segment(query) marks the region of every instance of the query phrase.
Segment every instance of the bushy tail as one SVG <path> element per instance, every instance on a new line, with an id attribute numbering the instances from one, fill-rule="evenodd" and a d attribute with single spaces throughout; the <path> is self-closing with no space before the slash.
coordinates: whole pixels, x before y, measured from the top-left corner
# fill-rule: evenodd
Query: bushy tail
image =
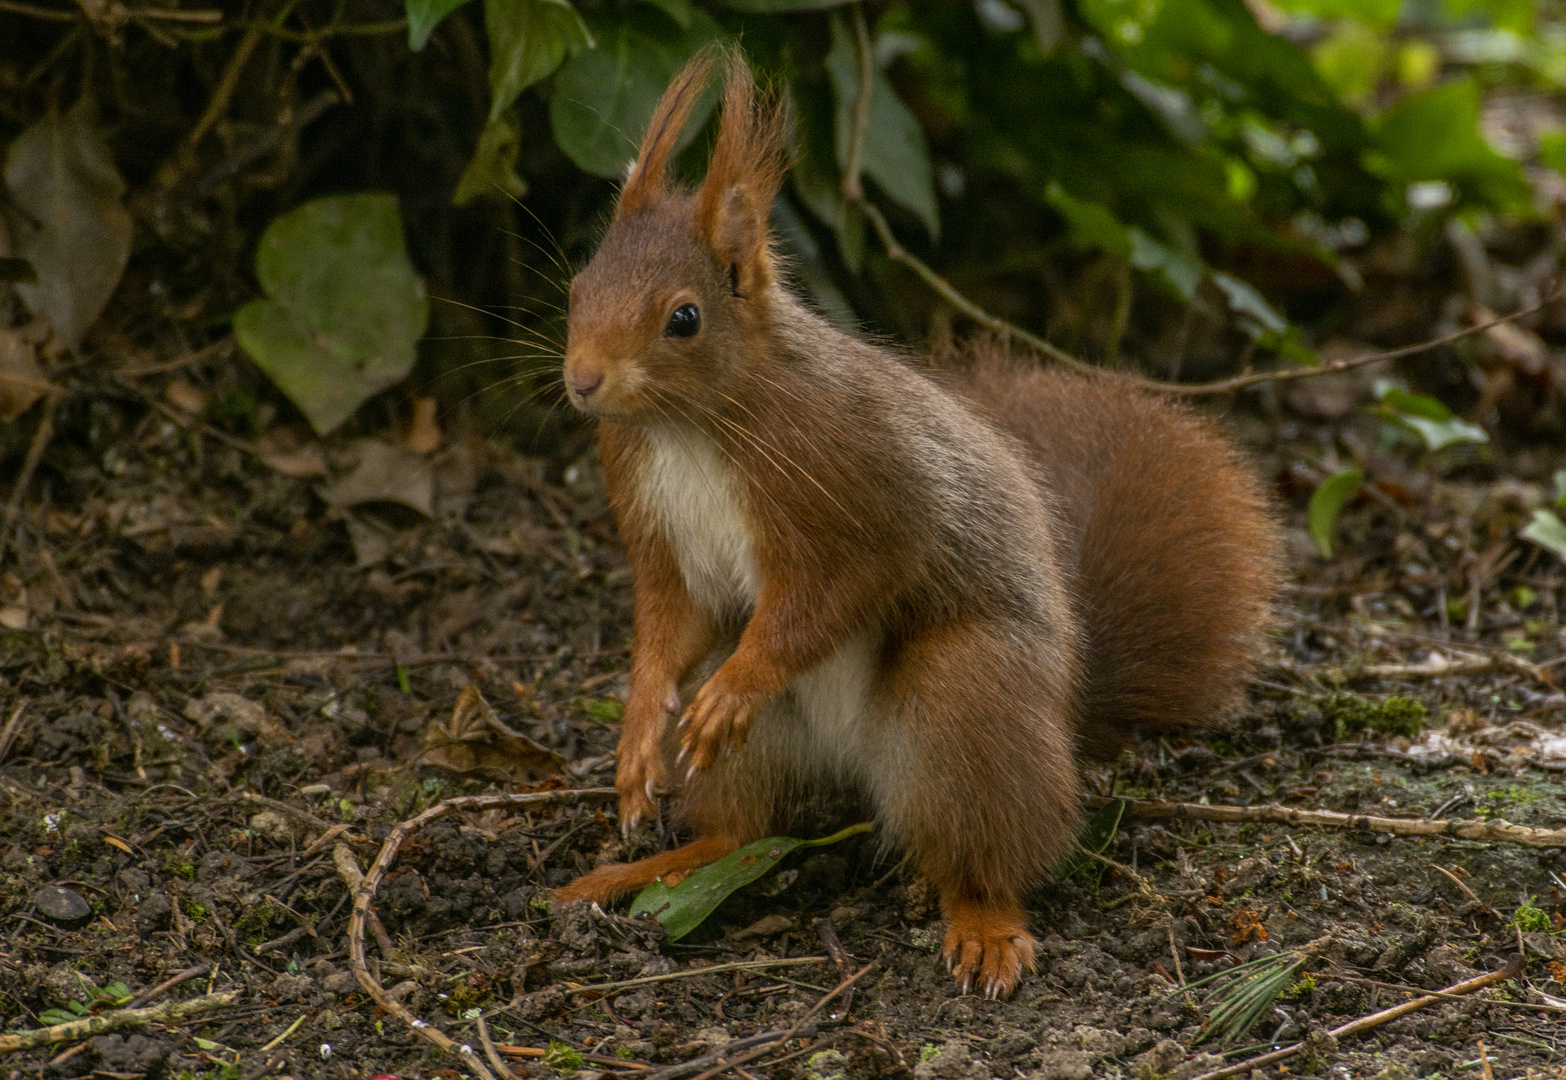
<path id="1" fill-rule="evenodd" d="M 1057 502 L 1074 568 L 1074 588 L 1084 629 L 1084 691 L 1077 725 L 1080 747 L 1094 756 L 1112 756 L 1139 731 L 1171 730 L 1216 721 L 1243 699 L 1244 681 L 1258 654 L 1281 581 L 1281 536 L 1259 482 L 1215 423 L 1186 407 L 1136 390 L 1108 376 L 1093 378 L 1020 366 L 996 345 L 983 347 L 965 380 L 975 401 L 1032 449 L 1042 484 Z"/>

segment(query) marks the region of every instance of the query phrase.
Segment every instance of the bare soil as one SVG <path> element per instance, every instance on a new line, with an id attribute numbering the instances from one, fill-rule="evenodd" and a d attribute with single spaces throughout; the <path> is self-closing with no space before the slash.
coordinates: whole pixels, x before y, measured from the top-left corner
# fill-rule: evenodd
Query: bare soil
<path id="1" fill-rule="evenodd" d="M 238 1002 L 197 1018 L 0 1056 L 0 1075 L 356 1078 L 472 1075 L 365 995 L 349 971 L 345 933 L 352 900 L 332 857 L 340 841 L 367 867 L 390 828 L 447 796 L 487 791 L 610 785 L 629 630 L 628 575 L 585 435 L 554 459 L 532 459 L 492 440 L 456 440 L 435 518 L 381 507 L 379 560 L 369 567 L 315 481 L 280 475 L 234 439 L 125 399 L 81 402 L 47 449 L 0 591 L 0 778 L 0 1031 L 17 1032 L 115 982 L 137 995 L 198 964 L 205 971 L 161 993 L 158 1002 L 236 989 Z M 749 961 L 826 956 L 815 920 L 828 917 L 856 965 L 876 965 L 858 984 L 849 1015 L 757 1058 L 740 1076 L 982 1078 L 1188 1077 L 1218 1066 L 1223 1047 L 1203 1039 L 1204 993 L 1180 984 L 1330 935 L 1329 943 L 1226 1060 L 1317 1034 L 1288 1071 L 1348 1078 L 1555 1076 L 1560 1015 L 1525 1006 L 1566 996 L 1561 851 L 1266 825 L 1124 822 L 1104 854 L 1145 880 L 1097 864 L 1032 896 L 1041 965 L 1007 1002 L 960 996 L 935 956 L 943 927 L 931 892 L 869 836 L 803 854 L 726 903 L 696 934 L 671 945 L 658 928 L 584 906 L 552 910 L 545 890 L 600 862 L 655 851 L 656 829 L 621 843 L 612 804 L 586 802 L 542 811 L 451 815 L 410 837 L 375 898 L 390 948 L 369 950 L 384 985 L 415 1014 L 477 1048 L 481 1014 L 495 1043 L 554 1052 L 508 1058 L 518 1076 L 605 1069 L 642 1076 L 800 1020 L 840 978 L 831 961 L 733 970 L 591 993 L 579 987 Z M 1560 655 L 1561 564 L 1513 536 L 1566 458 L 1545 444 L 1502 446 L 1412 469 L 1406 452 L 1376 449 L 1376 420 L 1359 411 L 1314 421 L 1277 398 L 1272 409 L 1235 408 L 1228 420 L 1279 487 L 1290 521 L 1296 585 L 1246 713 L 1218 734 L 1150 743 L 1087 778 L 1093 792 L 1238 805 L 1270 803 L 1406 817 L 1491 817 L 1552 829 L 1566 826 L 1563 777 L 1540 747 L 1566 708 L 1546 666 Z M 555 753 L 505 773 L 437 768 L 419 757 L 432 724 L 446 725 L 471 685 L 507 727 Z M 1337 559 L 1322 561 L 1304 535 L 1302 460 L 1318 460 L 1334 436 L 1364 444 L 1382 485 L 1346 512 Z M 1522 945 L 1529 964 L 1518 980 L 1334 1043 L 1325 1029 L 1501 964 Z M 1436 732 L 1498 732 L 1491 745 L 1430 757 L 1379 707 L 1390 694 L 1418 700 Z M 1358 678 L 1355 665 L 1422 661 L 1456 647 L 1526 661 L 1451 677 Z M 51 917 L 37 897 L 50 884 L 75 892 L 92 910 L 82 921 Z"/>

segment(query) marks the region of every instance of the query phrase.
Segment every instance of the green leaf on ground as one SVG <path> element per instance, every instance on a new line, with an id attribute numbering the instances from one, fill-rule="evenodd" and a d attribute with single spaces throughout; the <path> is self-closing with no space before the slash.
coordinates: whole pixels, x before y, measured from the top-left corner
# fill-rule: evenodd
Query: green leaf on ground
<path id="1" fill-rule="evenodd" d="M 872 65 L 870 113 L 862 151 L 862 169 L 888 197 L 917 216 L 932 236 L 938 238 L 940 223 L 929 150 L 918 121 L 898 97 L 883 70 Z M 859 54 L 854 35 L 841 15 L 832 15 L 832 47 L 825 60 L 836 95 L 834 131 L 837 164 L 840 169 L 846 168 L 852 135 L 854 103 L 859 91 Z"/>
<path id="2" fill-rule="evenodd" d="M 783 837 L 768 838 L 751 843 L 708 865 L 693 871 L 672 887 L 657 881 L 642 891 L 631 905 L 630 916 L 650 915 L 666 929 L 669 941 L 679 940 L 702 923 L 729 895 L 775 868 L 786 855 L 801 848 L 827 846 L 872 829 L 871 823 L 860 823 L 826 837 L 812 840 Z"/>
<path id="3" fill-rule="evenodd" d="M 1339 516 L 1346 502 L 1360 486 L 1364 478 L 1363 470 L 1356 468 L 1350 468 L 1330 476 L 1321 483 L 1311 497 L 1308 508 L 1308 531 L 1324 558 L 1332 558 L 1332 536 Z"/>
<path id="4" fill-rule="evenodd" d="M 1532 521 L 1519 535 L 1524 538 L 1548 550 L 1560 558 L 1566 561 L 1566 524 L 1554 513 L 1548 510 L 1539 509 L 1534 511 Z"/>
<path id="5" fill-rule="evenodd" d="M 581 168 L 596 175 L 622 179 L 662 93 L 689 58 L 702 47 L 723 34 L 721 27 L 705 12 L 693 8 L 689 27 L 682 30 L 665 17 L 649 13 L 643 18 L 635 9 L 625 20 L 593 23 L 598 47 L 578 54 L 563 65 L 555 81 L 550 103 L 551 124 L 558 146 Z M 718 101 L 716 84 L 707 90 L 687 125 L 686 137 L 698 130 Z"/>
<path id="6" fill-rule="evenodd" d="M 580 15 L 567 0 L 485 0 L 485 20 L 491 58 L 489 77 L 492 98 L 489 121 L 495 123 L 526 88 L 555 72 L 567 55 L 595 47 L 594 39 Z"/>
<path id="7" fill-rule="evenodd" d="M 310 202 L 275 219 L 263 233 L 256 257 L 257 277 L 268 298 L 247 303 L 236 314 L 234 328 L 239 345 L 323 435 L 336 428 L 368 398 L 405 378 L 414 363 L 417 343 L 428 323 L 428 300 L 407 255 L 395 196 L 370 194 L 327 197 Z"/>
<path id="8" fill-rule="evenodd" d="M 12 204 L 8 218 L 14 251 L 4 252 L 30 264 L 37 281 L 14 285 L 29 309 L 47 316 L 56 333 L 73 348 L 80 344 L 117 287 L 131 253 L 133 222 L 123 200 L 126 189 L 109 149 L 94 129 L 92 103 L 85 97 L 65 115 L 52 111 L 16 136 L 4 159 L 4 183 Z"/>
<path id="9" fill-rule="evenodd" d="M 409 48 L 416 52 L 423 49 L 435 27 L 449 15 L 469 0 L 405 0 L 405 9 L 408 25 L 408 35 Z"/>

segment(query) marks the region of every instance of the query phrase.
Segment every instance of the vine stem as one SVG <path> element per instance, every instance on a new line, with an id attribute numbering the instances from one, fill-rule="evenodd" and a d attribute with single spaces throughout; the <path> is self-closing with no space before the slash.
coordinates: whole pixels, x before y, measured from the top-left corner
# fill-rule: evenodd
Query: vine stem
<path id="1" fill-rule="evenodd" d="M 852 14 L 858 50 L 859 83 L 851 114 L 853 121 L 842 183 L 844 202 L 862 212 L 871 223 L 889 258 L 909 268 L 947 303 L 984 328 L 1022 344 L 1061 365 L 1080 372 L 1104 376 L 1105 370 L 1072 354 L 1041 337 L 982 308 L 899 242 L 884 214 L 866 196 L 862 181 L 863 144 L 868 132 L 873 75 L 873 51 L 861 3 L 854 5 Z M 1410 356 L 1436 349 L 1539 311 L 1566 293 L 1563 285 L 1532 306 L 1416 344 L 1328 363 L 1241 374 L 1201 383 L 1178 383 L 1116 372 L 1114 379 L 1154 392 L 1193 397 L 1233 392 L 1266 383 L 1284 382 L 1336 374 L 1378 362 Z"/>

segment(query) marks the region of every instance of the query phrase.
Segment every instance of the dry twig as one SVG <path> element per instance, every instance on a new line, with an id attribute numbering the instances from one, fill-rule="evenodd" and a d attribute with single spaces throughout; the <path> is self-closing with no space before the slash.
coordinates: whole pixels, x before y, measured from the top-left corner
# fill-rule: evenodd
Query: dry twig
<path id="1" fill-rule="evenodd" d="M 504 807 L 535 806 L 592 800 L 613 800 L 619 796 L 614 788 L 592 788 L 525 793 L 467 796 L 445 800 L 413 818 L 400 822 L 387 837 L 369 871 L 355 881 L 357 869 L 346 846 L 341 844 L 333 851 L 348 855 L 346 862 L 353 868 L 350 872 L 339 855 L 336 859 L 339 870 L 355 893 L 348 929 L 348 942 L 351 966 L 357 981 L 381 1008 L 407 1023 L 416 1033 L 439 1048 L 457 1056 L 483 1080 L 495 1080 L 494 1074 L 470 1045 L 457 1043 L 424 1020 L 414 1016 L 404 1005 L 392 998 L 367 968 L 364 930 L 371 915 L 370 908 L 377 886 L 407 837 L 426 824 L 457 810 L 481 810 Z"/>
<path id="2" fill-rule="evenodd" d="M 63 1024 L 26 1031 L 0 1035 L 0 1054 L 23 1051 L 62 1042 L 76 1042 L 104 1034 L 139 1028 L 155 1023 L 172 1021 L 221 1008 L 236 1002 L 241 996 L 240 991 L 227 991 L 182 1001 L 172 1001 L 142 1009 L 117 1009 Z"/>
<path id="3" fill-rule="evenodd" d="M 1221 822 L 1269 822 L 1411 836 L 1437 837 L 1495 843 L 1509 843 L 1539 848 L 1566 848 L 1566 830 L 1548 830 L 1516 825 L 1499 818 L 1490 820 L 1455 819 L 1441 820 L 1391 818 L 1329 811 L 1296 809 L 1275 803 L 1248 807 L 1134 799 L 1123 799 L 1126 814 L 1139 818 L 1155 820 L 1182 819 Z M 1106 797 L 1093 796 L 1086 800 L 1087 807 L 1096 808 L 1109 801 Z"/>
<path id="4" fill-rule="evenodd" d="M 609 983 L 593 983 L 570 987 L 566 993 L 572 995 L 594 991 L 608 991 L 734 971 L 745 971 L 824 963 L 829 958 L 818 956 L 729 962 L 696 968 L 691 968 L 655 976 L 646 976 Z"/>

